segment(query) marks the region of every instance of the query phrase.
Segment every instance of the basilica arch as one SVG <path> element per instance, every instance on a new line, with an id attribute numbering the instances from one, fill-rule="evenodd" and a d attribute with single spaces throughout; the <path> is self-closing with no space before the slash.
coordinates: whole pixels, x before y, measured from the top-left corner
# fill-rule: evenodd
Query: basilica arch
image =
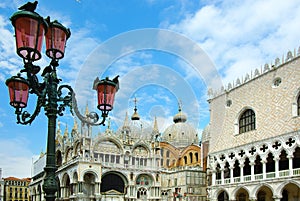
<path id="1" fill-rule="evenodd" d="M 123 173 L 113 171 L 109 171 L 102 175 L 101 182 L 100 192 L 103 196 L 103 194 L 108 194 L 112 192 L 116 192 L 122 194 L 126 193 L 125 192 L 125 188 L 128 183 L 127 177 L 122 174 Z"/>

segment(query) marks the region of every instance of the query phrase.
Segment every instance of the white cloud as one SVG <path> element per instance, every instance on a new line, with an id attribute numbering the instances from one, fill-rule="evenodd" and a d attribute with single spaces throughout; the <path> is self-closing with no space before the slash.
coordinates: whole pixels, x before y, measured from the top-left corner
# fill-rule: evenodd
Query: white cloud
<path id="1" fill-rule="evenodd" d="M 13 139 L 1 139 L 0 142 L 0 168 L 2 168 L 2 177 L 7 177 L 12 176 L 20 178 L 32 177 L 31 173 L 32 159 L 33 154 L 28 146 L 28 140 L 27 140 L 23 138 L 17 138 Z"/>
<path id="2" fill-rule="evenodd" d="M 192 14 L 187 13 L 186 17 L 178 23 L 161 23 L 171 29 L 185 34 L 192 39 L 198 41 L 202 47 L 212 59 L 221 73 L 226 83 L 231 81 L 248 73 L 266 63 L 274 62 L 276 57 L 280 57 L 288 51 L 299 46 L 299 38 L 300 26 L 298 26 L 298 20 L 300 17 L 300 3 L 296 0 L 281 1 L 279 0 L 265 0 L 267 1 L 254 0 L 240 1 L 230 0 L 229 1 L 219 2 L 204 6 Z"/>

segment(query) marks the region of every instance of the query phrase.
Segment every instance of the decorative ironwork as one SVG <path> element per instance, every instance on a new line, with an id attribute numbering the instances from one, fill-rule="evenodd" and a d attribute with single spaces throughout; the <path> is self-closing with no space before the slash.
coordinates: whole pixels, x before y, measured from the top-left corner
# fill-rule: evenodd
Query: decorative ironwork
<path id="1" fill-rule="evenodd" d="M 18 124 L 31 124 L 39 114 L 43 107 L 48 120 L 47 153 L 46 158 L 45 177 L 43 187 L 45 194 L 46 201 L 54 201 L 57 189 L 57 185 L 55 177 L 56 168 L 55 151 L 55 145 L 56 123 L 57 116 L 62 116 L 68 106 L 71 113 L 75 112 L 77 116 L 81 121 L 91 125 L 104 125 L 105 119 L 113 107 L 114 95 L 118 91 L 119 85 L 118 76 L 111 80 L 107 78 L 102 80 L 98 78 L 94 81 L 94 87 L 97 91 L 98 97 L 98 107 L 102 113 L 100 122 L 97 112 L 92 112 L 85 116 L 81 115 L 78 109 L 75 94 L 71 86 L 67 85 L 59 85 L 62 80 L 57 77 L 56 69 L 59 65 L 58 61 L 64 57 L 65 46 L 67 39 L 71 36 L 71 31 L 56 21 L 50 22 L 50 17 L 43 19 L 40 15 L 35 12 L 37 1 L 33 3 L 29 2 L 18 9 L 20 10 L 12 15 L 11 20 L 15 29 L 15 33 L 17 49 L 17 54 L 23 59 L 24 67 L 17 76 L 13 76 L 5 81 L 9 89 L 10 99 L 10 104 L 15 108 L 15 112 Z M 44 35 L 46 39 L 46 54 L 51 60 L 50 64 L 44 68 L 41 74 L 43 78 L 43 82 L 39 82 L 37 75 L 42 68 L 32 63 L 41 58 L 41 52 L 42 42 Z M 36 106 L 32 114 L 25 110 L 29 94 L 35 94 L 37 97 Z M 22 73 L 26 74 L 26 79 L 20 76 Z M 66 89 L 68 93 L 63 93 Z"/>

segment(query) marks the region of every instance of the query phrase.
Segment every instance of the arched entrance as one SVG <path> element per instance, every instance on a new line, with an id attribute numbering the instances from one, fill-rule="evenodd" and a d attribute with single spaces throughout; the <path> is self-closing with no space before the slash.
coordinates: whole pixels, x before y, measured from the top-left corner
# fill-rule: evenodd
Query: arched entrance
<path id="1" fill-rule="evenodd" d="M 238 190 L 236 194 L 236 201 L 248 201 L 249 199 L 249 195 L 247 191 L 244 189 L 242 188 Z"/>
<path id="2" fill-rule="evenodd" d="M 89 196 L 94 196 L 95 190 L 95 175 L 91 173 L 86 173 L 83 178 L 84 181 L 83 186 L 83 193 L 88 196 L 91 197 Z"/>
<path id="3" fill-rule="evenodd" d="M 103 176 L 101 180 L 101 184 L 100 191 L 102 196 L 104 200 L 111 201 L 123 201 L 125 198 L 126 190 L 125 192 L 126 184 L 126 179 L 121 173 L 115 172 L 109 172 Z"/>
<path id="4" fill-rule="evenodd" d="M 104 193 L 111 190 L 114 190 L 121 193 L 124 193 L 124 190 L 125 184 L 122 178 L 118 175 L 113 173 L 110 173 L 103 176 L 101 184 L 101 193 Z"/>
<path id="5" fill-rule="evenodd" d="M 227 192 L 223 191 L 218 195 L 218 201 L 229 201 L 229 197 Z"/>
<path id="6" fill-rule="evenodd" d="M 272 192 L 268 187 L 264 186 L 260 188 L 257 194 L 257 201 L 273 201 L 273 194 Z"/>
<path id="7" fill-rule="evenodd" d="M 300 197 L 300 189 L 297 185 L 290 183 L 288 184 L 283 188 L 282 193 L 282 199 L 281 197 L 280 201 L 288 201 L 292 200 L 297 199 Z"/>
<path id="8" fill-rule="evenodd" d="M 67 198 L 66 199 L 70 197 L 71 193 L 71 188 L 69 175 L 67 174 L 65 174 L 62 179 L 62 184 L 61 188 L 62 192 L 59 193 L 61 193 L 61 197 L 63 198 Z"/>

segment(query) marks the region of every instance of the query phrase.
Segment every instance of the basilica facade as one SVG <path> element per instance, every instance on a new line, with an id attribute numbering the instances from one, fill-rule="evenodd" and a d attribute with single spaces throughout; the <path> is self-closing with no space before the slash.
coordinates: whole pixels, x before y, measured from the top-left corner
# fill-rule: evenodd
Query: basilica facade
<path id="1" fill-rule="evenodd" d="M 293 52 L 289 51 L 286 56 L 281 59 L 277 58 L 273 64 L 267 64 L 233 83 L 229 84 L 226 88 L 218 92 L 209 91 L 210 114 L 210 122 L 205 129 L 202 136 L 203 150 L 209 150 L 205 157 L 208 164 L 208 200 L 213 201 L 293 201 L 300 200 L 300 48 Z"/>
<path id="2" fill-rule="evenodd" d="M 75 119 L 73 129 L 69 132 L 67 128 L 63 133 L 58 123 L 56 139 L 56 162 L 58 169 L 56 173 L 58 186 L 57 196 L 57 200 L 93 200 L 116 201 L 121 200 L 131 201 L 146 200 L 159 201 L 163 200 L 168 201 L 187 200 L 202 201 L 206 200 L 206 174 L 203 170 L 202 166 L 201 151 L 198 134 L 195 129 L 191 125 L 187 123 L 187 116 L 183 113 L 179 106 L 179 112 L 173 118 L 174 124 L 170 125 L 164 132 L 160 133 L 155 119 L 152 125 L 148 126 L 140 119 L 136 107 L 133 115 L 129 118 L 127 114 L 124 119 L 123 125 L 115 131 L 111 129 L 109 123 L 104 133 L 100 133 L 96 136 L 92 138 L 91 131 L 91 126 L 83 122 L 78 123 Z M 31 197 L 32 201 L 44 200 L 42 189 L 43 179 L 43 172 L 40 167 L 45 167 L 45 154 L 40 159 L 35 162 L 35 173 L 31 185 Z"/>

